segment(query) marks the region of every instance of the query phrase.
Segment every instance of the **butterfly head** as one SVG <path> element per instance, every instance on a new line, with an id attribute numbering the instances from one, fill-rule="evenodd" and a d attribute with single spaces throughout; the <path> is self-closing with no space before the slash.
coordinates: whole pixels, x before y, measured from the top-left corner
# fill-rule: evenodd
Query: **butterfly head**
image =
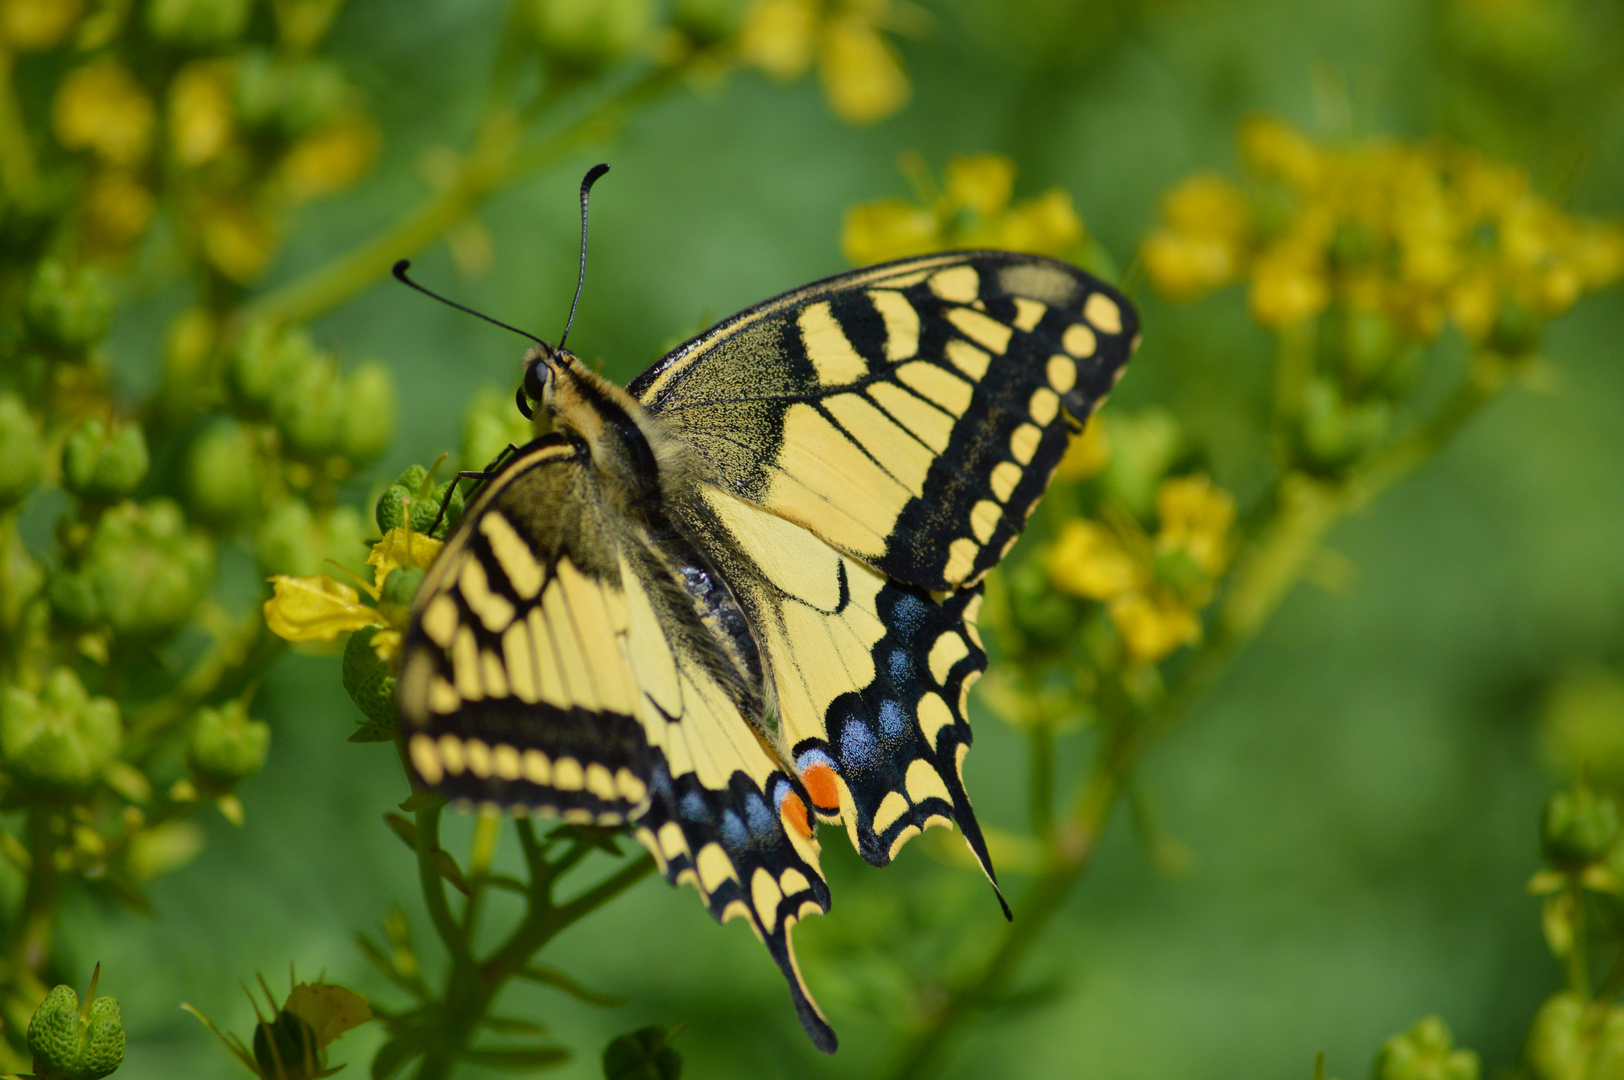
<path id="1" fill-rule="evenodd" d="M 523 361 L 523 376 L 516 395 L 516 405 L 526 418 L 537 422 L 538 432 L 546 426 L 548 417 L 560 408 L 560 382 L 572 382 L 581 370 L 578 358 L 569 350 L 541 342 L 526 351 Z"/>

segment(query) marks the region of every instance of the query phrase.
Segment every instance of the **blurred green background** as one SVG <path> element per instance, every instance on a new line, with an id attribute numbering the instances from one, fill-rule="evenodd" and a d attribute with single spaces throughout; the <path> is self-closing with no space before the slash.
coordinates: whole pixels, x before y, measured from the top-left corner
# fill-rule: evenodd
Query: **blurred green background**
<path id="1" fill-rule="evenodd" d="M 1166 829 L 1193 853 L 1183 876 L 1157 874 L 1118 819 L 1093 870 L 1022 977 L 1043 999 L 985 1022 L 948 1057 L 950 1076 L 1307 1077 L 1321 1049 L 1330 1075 L 1362 1075 L 1383 1038 L 1434 1011 L 1484 1057 L 1485 1076 L 1516 1063 L 1533 1009 L 1560 984 L 1525 883 L 1537 867 L 1537 811 L 1553 780 L 1539 765 L 1537 719 L 1552 682 L 1583 665 L 1624 661 L 1624 295 L 1591 297 L 1547 336 L 1548 386 L 1503 398 L 1438 460 L 1330 537 L 1355 570 L 1335 593 L 1304 584 L 1231 672 L 1151 758 L 1142 779 Z M 590 271 L 571 346 L 624 382 L 674 339 L 765 296 L 839 270 L 841 214 L 855 202 L 908 194 L 897 154 L 1005 153 L 1019 164 L 1018 196 L 1063 186 L 1103 247 L 1126 266 L 1168 186 L 1199 168 L 1234 172 L 1236 125 L 1263 111 L 1319 137 L 1445 135 L 1530 169 L 1538 185 L 1571 212 L 1610 217 L 1624 211 L 1624 11 L 1605 0 L 1378 0 L 1329 5 L 1280 0 L 943 0 L 899 46 L 914 90 L 909 107 L 876 125 L 856 128 L 832 116 L 813 80 L 781 85 L 744 71 L 641 112 L 619 138 L 501 192 L 479 211 L 496 245 L 489 274 L 462 279 L 441 244 L 417 261 L 419 280 L 546 337 L 561 325 L 573 286 L 578 176 L 600 157 L 615 167 L 595 195 Z M 208 814 L 209 845 L 197 862 L 155 884 L 150 919 L 80 901 L 65 916 L 64 962 L 80 969 L 99 959 L 133 1039 L 121 1078 L 231 1077 L 241 1070 L 176 1003 L 186 999 L 240 1032 L 252 1019 L 235 981 L 262 970 L 278 985 L 288 963 L 390 1001 L 351 941 L 398 903 L 419 918 L 414 862 L 378 820 L 407 790 L 387 748 L 343 744 L 354 716 L 330 658 L 287 656 L 255 699 L 275 733 L 268 767 L 242 790 L 248 822 L 239 830 Z M 778 976 L 743 926 L 715 927 L 692 896 L 651 879 L 556 943 L 550 961 L 632 1004 L 604 1013 L 538 988 L 518 988 L 505 1012 L 539 1014 L 580 1057 L 559 1075 L 599 1076 L 596 1052 L 610 1036 L 648 1022 L 688 1025 L 679 1042 L 692 1077 L 869 1075 L 887 1059 L 894 1033 L 864 1003 L 887 962 L 850 943 L 863 927 L 946 921 L 969 942 L 999 931 L 997 905 L 969 875 L 946 875 L 919 844 L 882 872 L 859 863 L 836 831 L 823 832 L 834 910 L 800 929 L 805 974 L 844 1040 L 837 1058 L 819 1056 L 799 1031 Z M 354 189 L 300 210 L 264 284 L 271 288 L 384 227 L 426 194 L 418 163 L 426 147 L 467 144 L 504 8 L 491 0 L 351 0 L 328 46 L 362 89 L 385 138 L 377 167 Z M 312 325 L 317 341 L 350 359 L 383 358 L 398 376 L 401 433 L 373 479 L 457 445 L 461 402 L 481 385 L 513 386 L 523 342 L 384 281 Z M 1243 495 L 1255 484 L 1271 344 L 1233 292 L 1177 309 L 1140 292 L 1146 339 L 1112 405 L 1166 404 L 1211 448 L 1217 480 Z M 1026 763 L 1016 734 L 982 715 L 965 775 L 983 822 L 1020 828 Z M 168 288 L 121 309 L 110 346 L 116 384 L 135 395 L 156 385 L 164 329 L 190 296 Z M 359 1075 L 381 1033 L 364 1027 L 334 1049 Z"/>

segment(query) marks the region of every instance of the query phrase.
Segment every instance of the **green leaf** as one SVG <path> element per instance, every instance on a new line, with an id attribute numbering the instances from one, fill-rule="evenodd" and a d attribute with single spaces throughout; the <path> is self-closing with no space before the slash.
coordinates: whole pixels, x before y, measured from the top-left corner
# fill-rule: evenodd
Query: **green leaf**
<path id="1" fill-rule="evenodd" d="M 553 987 L 588 1004 L 609 1008 L 621 1007 L 627 1004 L 627 999 L 590 990 L 564 973 L 538 965 L 530 965 L 515 973 L 519 978 Z"/>
<path id="2" fill-rule="evenodd" d="M 493 1031 L 511 1035 L 545 1035 L 549 1032 L 546 1027 L 533 1021 L 517 1018 L 487 1016 L 480 1021 L 481 1025 Z"/>
<path id="3" fill-rule="evenodd" d="M 503 1071 L 520 1072 L 533 1072 L 556 1068 L 568 1062 L 571 1056 L 567 1049 L 555 1046 L 542 1045 L 533 1047 L 519 1047 L 464 1051 L 461 1061 Z"/>
<path id="4" fill-rule="evenodd" d="M 437 868 L 444 879 L 460 892 L 466 895 L 471 895 L 472 891 L 460 868 L 450 854 L 443 849 L 437 848 L 431 853 Z"/>
<path id="5" fill-rule="evenodd" d="M 372 721 L 365 721 L 358 724 L 356 730 L 349 736 L 347 741 L 354 743 L 367 743 L 390 742 L 394 741 L 398 734 L 398 730 Z"/>
<path id="6" fill-rule="evenodd" d="M 384 816 L 384 821 L 389 827 L 406 845 L 410 849 L 415 852 L 418 846 L 417 831 L 414 823 L 397 814 L 387 812 Z"/>
<path id="7" fill-rule="evenodd" d="M 412 813 L 446 803 L 445 797 L 436 791 L 428 790 L 423 790 L 415 792 L 399 804 L 398 809 L 408 813 Z"/>
<path id="8" fill-rule="evenodd" d="M 394 1039 L 384 1044 L 375 1054 L 370 1070 L 371 1080 L 387 1080 L 402 1069 L 410 1061 L 422 1053 L 423 1048 L 408 1040 Z"/>
<path id="9" fill-rule="evenodd" d="M 679 1080 L 682 1072 L 681 1056 L 669 1045 L 682 1028 L 668 1029 L 658 1025 L 650 1025 L 634 1032 L 617 1037 L 606 1046 L 602 1058 L 605 1080 Z"/>

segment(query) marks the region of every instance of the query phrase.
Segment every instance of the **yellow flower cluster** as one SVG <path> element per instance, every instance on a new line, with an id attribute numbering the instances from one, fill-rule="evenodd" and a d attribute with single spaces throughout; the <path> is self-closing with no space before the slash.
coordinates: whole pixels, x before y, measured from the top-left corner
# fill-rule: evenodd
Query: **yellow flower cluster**
<path id="1" fill-rule="evenodd" d="M 373 645 L 384 659 L 390 659 L 400 643 L 399 626 L 393 626 L 387 614 L 376 606 L 391 572 L 401 568 L 429 569 L 442 548 L 442 541 L 403 528 L 391 529 L 374 546 L 366 562 L 374 568 L 374 583 L 363 587 L 374 603 L 362 604 L 358 590 L 326 574 L 301 577 L 281 574 L 272 578 L 273 596 L 262 605 L 267 626 L 277 635 L 291 642 L 332 641 L 340 634 L 372 626 L 389 627 L 373 638 Z"/>
<path id="2" fill-rule="evenodd" d="M 147 87 L 120 58 L 116 39 L 61 77 L 49 115 L 56 142 L 66 150 L 83 152 L 93 165 L 78 204 L 91 250 L 113 254 L 128 250 L 145 233 L 158 205 L 157 178 L 173 208 L 180 235 L 202 260 L 227 279 L 246 284 L 259 276 L 276 250 L 281 218 L 293 204 L 339 191 L 361 178 L 377 153 L 378 133 L 335 70 L 308 56 L 274 54 L 252 47 L 183 62 L 164 86 Z M 0 47 L 41 49 L 66 45 L 80 19 L 82 5 L 64 0 L 0 0 Z M 154 15 L 151 30 L 186 45 L 195 27 Z M 294 18 L 284 30 L 308 47 L 312 18 Z M 331 0 L 309 1 L 288 11 L 320 8 L 328 17 L 337 5 Z M 239 34 L 245 27 L 209 24 L 213 32 Z M 81 47 L 95 20 L 85 19 L 78 35 Z"/>
<path id="3" fill-rule="evenodd" d="M 895 0 L 755 0 L 746 11 L 738 42 L 740 58 L 775 78 L 786 81 L 802 77 L 816 61 L 823 90 L 832 110 L 841 118 L 854 123 L 871 123 L 892 115 L 905 105 L 910 95 L 908 79 L 895 50 L 880 31 L 895 27 L 906 8 Z"/>
<path id="4" fill-rule="evenodd" d="M 843 255 L 854 264 L 861 265 L 942 250 L 973 248 L 990 248 L 1063 256 L 1076 252 L 1086 234 L 1068 193 L 1058 187 L 1033 198 L 1012 202 L 1016 168 L 1009 158 L 998 155 L 949 157 L 940 191 L 919 157 L 909 154 L 902 161 L 903 170 L 915 181 L 919 202 L 890 198 L 852 207 L 845 215 L 841 241 Z"/>
<path id="5" fill-rule="evenodd" d="M 1204 475 L 1168 477 L 1156 487 L 1155 502 L 1158 530 L 1148 537 L 1129 515 L 1109 514 L 1106 523 L 1077 517 L 1065 523 L 1045 559 L 1049 580 L 1061 592 L 1103 603 L 1130 660 L 1141 664 L 1156 663 L 1182 646 L 1200 640 L 1199 613 L 1212 598 L 1219 577 L 1228 564 L 1235 505 L 1233 498 Z"/>
<path id="6" fill-rule="evenodd" d="M 1334 303 L 1353 313 L 1381 313 L 1414 340 L 1431 340 L 1449 321 L 1472 343 L 1489 343 L 1497 326 L 1513 311 L 1541 321 L 1565 312 L 1582 294 L 1624 277 L 1624 228 L 1570 216 L 1531 190 L 1525 173 L 1448 144 L 1369 141 L 1346 147 L 1325 147 L 1278 121 L 1261 119 L 1247 123 L 1240 135 L 1241 156 L 1256 183 L 1245 189 L 1211 174 L 1194 175 L 1169 191 L 1161 205 L 1162 224 L 1145 239 L 1140 253 L 1149 279 L 1168 299 L 1189 300 L 1234 281 L 1248 280 L 1251 314 L 1260 325 L 1276 330 L 1309 321 Z"/>

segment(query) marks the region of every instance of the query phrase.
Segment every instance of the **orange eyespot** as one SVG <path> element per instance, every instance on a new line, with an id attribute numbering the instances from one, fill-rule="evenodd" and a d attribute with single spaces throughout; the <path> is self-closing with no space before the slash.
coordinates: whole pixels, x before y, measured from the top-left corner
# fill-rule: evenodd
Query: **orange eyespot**
<path id="1" fill-rule="evenodd" d="M 800 777 L 814 804 L 820 811 L 831 812 L 838 810 L 840 804 L 835 772 L 826 762 L 814 761 L 801 772 Z"/>
<path id="2" fill-rule="evenodd" d="M 804 838 L 811 839 L 812 832 L 806 807 L 800 798 L 793 792 L 783 798 L 779 807 L 781 819 L 786 826 Z"/>

